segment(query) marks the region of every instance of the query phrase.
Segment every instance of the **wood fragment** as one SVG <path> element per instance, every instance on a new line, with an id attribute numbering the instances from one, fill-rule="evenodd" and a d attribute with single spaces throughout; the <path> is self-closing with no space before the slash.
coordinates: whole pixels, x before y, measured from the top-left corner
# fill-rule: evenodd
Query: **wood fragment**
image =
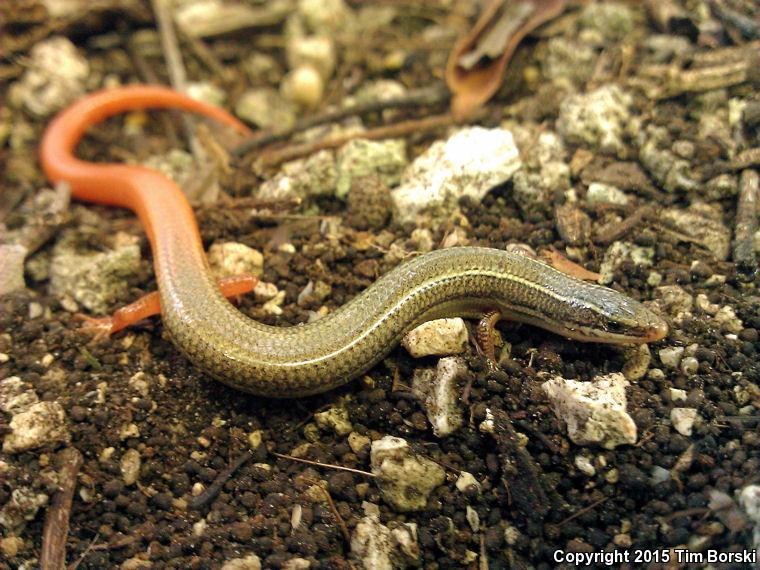
<path id="1" fill-rule="evenodd" d="M 757 272 L 757 261 L 753 246 L 754 236 L 757 231 L 759 178 L 757 171 L 750 169 L 745 169 L 741 175 L 735 227 L 735 237 L 733 245 L 733 259 L 738 265 L 740 269 L 753 273 Z"/>
<path id="2" fill-rule="evenodd" d="M 613 497 L 608 496 L 597 500 L 561 521 L 557 526 L 561 527 L 569 522 L 593 509 L 602 504 Z"/>
<path id="3" fill-rule="evenodd" d="M 185 92 L 187 85 L 187 76 L 167 0 L 151 0 L 156 19 L 159 34 L 166 61 L 167 69 L 172 87 L 178 91 Z M 207 162 L 205 149 L 198 140 L 196 133 L 196 118 L 186 113 L 182 113 L 181 119 L 186 137 L 195 160 L 196 168 L 201 168 Z M 194 179 L 202 182 L 183 189 L 190 199 L 198 199 L 201 195 L 211 201 L 215 201 L 219 189 L 216 183 L 216 177 L 211 174 L 204 176 L 202 172 Z"/>
<path id="4" fill-rule="evenodd" d="M 383 111 L 389 109 L 413 107 L 429 107 L 448 101 L 450 96 L 444 85 L 439 84 L 428 87 L 410 91 L 402 96 L 343 107 L 339 109 L 326 112 L 317 116 L 301 119 L 290 129 L 281 132 L 267 131 L 259 131 L 230 150 L 231 156 L 240 156 L 273 143 L 289 139 L 293 135 L 323 124 L 333 123 L 354 116 Z"/>
<path id="5" fill-rule="evenodd" d="M 633 229 L 637 227 L 646 218 L 654 215 L 654 211 L 651 206 L 647 205 L 638 208 L 630 215 L 620 222 L 613 223 L 604 225 L 597 230 L 595 234 L 594 240 L 597 244 L 604 245 L 608 244 L 620 239 Z"/>
<path id="6" fill-rule="evenodd" d="M 489 570 L 489 564 L 486 545 L 485 542 L 485 533 L 481 531 L 479 534 L 480 556 L 479 557 L 479 570 Z"/>
<path id="7" fill-rule="evenodd" d="M 348 528 L 343 518 L 340 514 L 327 488 L 326 489 L 327 483 L 322 482 L 309 479 L 304 479 L 308 482 L 322 490 L 329 507 L 341 532 L 346 544 L 350 544 L 351 538 Z"/>
<path id="8" fill-rule="evenodd" d="M 722 21 L 724 25 L 730 26 L 738 30 L 744 38 L 752 40 L 760 38 L 760 20 L 757 19 L 757 13 L 754 18 L 748 17 L 733 9 L 720 0 L 711 0 L 710 5 L 712 11 L 718 19 Z"/>
<path id="9" fill-rule="evenodd" d="M 185 32 L 183 28 L 178 28 L 178 32 L 181 38 L 188 46 L 199 60 L 213 73 L 226 83 L 228 83 L 234 80 L 234 72 L 226 68 L 207 45 L 199 38 Z"/>
<path id="10" fill-rule="evenodd" d="M 567 244 L 578 246 L 583 245 L 588 242 L 591 234 L 591 219 L 583 210 L 572 204 L 567 203 L 556 208 L 554 217 L 555 221 L 555 227 L 562 240 Z"/>
<path id="11" fill-rule="evenodd" d="M 265 28 L 279 24 L 285 19 L 292 9 L 289 2 L 270 1 L 263 4 L 259 7 L 254 7 L 245 2 L 223 2 L 207 4 L 204 10 L 186 10 L 178 15 L 178 25 L 190 36 L 200 38 L 212 38 L 256 28 Z"/>
<path id="12" fill-rule="evenodd" d="M 83 461 L 81 453 L 75 447 L 70 447 L 63 450 L 58 454 L 57 459 L 60 463 L 60 488 L 55 494 L 47 511 L 44 525 L 42 545 L 39 562 L 41 570 L 61 570 L 65 567 L 66 559 L 66 547 L 73 496 L 76 487 L 78 474 Z"/>
<path id="13" fill-rule="evenodd" d="M 214 480 L 204 492 L 189 501 L 188 506 L 191 509 L 197 510 L 207 505 L 216 498 L 230 477 L 241 467 L 253 457 L 253 453 L 251 449 L 246 449 L 243 453 L 238 456 L 227 468 L 220 472 Z"/>
<path id="14" fill-rule="evenodd" d="M 541 470 L 526 449 L 520 443 L 509 416 L 502 410 L 493 410 L 494 422 L 494 428 L 491 436 L 495 439 L 502 468 L 502 479 L 510 494 L 512 504 L 526 517 L 535 522 L 543 522 L 546 515 L 551 507 L 551 503 L 541 481 Z"/>
<path id="15" fill-rule="evenodd" d="M 676 63 L 664 65 L 650 65 L 641 68 L 639 75 L 630 79 L 629 83 L 632 87 L 642 89 L 649 98 L 656 99 L 671 98 L 686 93 L 694 93 L 726 88 L 758 80 L 758 69 L 760 69 L 760 42 L 755 41 L 740 48 L 717 50 L 708 57 L 694 57 L 689 63 L 690 67 Z"/>
<path id="16" fill-rule="evenodd" d="M 753 147 L 740 152 L 736 156 L 730 163 L 731 170 L 742 170 L 746 168 L 760 167 L 760 147 Z"/>

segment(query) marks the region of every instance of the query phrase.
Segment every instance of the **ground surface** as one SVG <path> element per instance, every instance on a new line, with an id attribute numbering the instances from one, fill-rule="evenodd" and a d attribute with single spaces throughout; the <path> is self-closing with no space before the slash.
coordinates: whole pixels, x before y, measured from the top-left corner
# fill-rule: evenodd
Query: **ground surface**
<path id="1" fill-rule="evenodd" d="M 44 401 L 61 403 L 72 446 L 84 456 L 70 515 L 66 560 L 83 568 L 213 568 L 253 552 L 272 569 L 300 557 L 316 568 L 360 567 L 335 515 L 351 534 L 364 515 L 363 500 L 379 505 L 381 522 L 416 522 L 422 568 L 554 568 L 553 552 L 650 549 L 739 550 L 752 545 L 752 522 L 719 515 L 709 503 L 714 490 L 731 497 L 760 477 L 758 277 L 705 245 L 705 238 L 657 217 L 669 207 L 681 211 L 700 199 L 713 207 L 712 220 L 722 232 L 734 230 L 742 169 L 732 162 L 741 151 L 758 146 L 758 98 L 749 80 L 660 99 L 634 92 L 627 121 L 639 121 L 638 134 L 655 125 L 664 131 L 657 148 L 673 152 L 663 160 L 682 160 L 692 185 L 667 182 L 667 173 L 641 158 L 646 136 L 625 132 L 621 147 L 606 153 L 580 141 L 568 141 L 569 188 L 548 188 L 545 202 L 516 201 L 513 182 L 500 186 L 479 203 L 463 200 L 458 219 L 428 224 L 435 245 L 453 234 L 472 244 L 502 248 L 518 241 L 540 251 L 552 246 L 564 252 L 569 244 L 558 234 L 556 210 L 573 187 L 595 233 L 649 205 L 654 209 L 614 239 L 651 250 L 650 265 L 626 259 L 612 270 L 614 287 L 644 301 L 662 297 L 662 286 L 677 286 L 692 299 L 681 312 L 664 302 L 658 309 L 673 323 L 670 337 L 653 346 L 649 373 L 630 383 L 627 408 L 638 429 L 637 443 L 610 450 L 573 445 L 541 388 L 544 372 L 584 381 L 625 368 L 625 355 L 614 347 L 575 343 L 530 327 L 499 326 L 512 351 L 499 372 L 491 372 L 474 352 L 466 358 L 472 374 L 463 427 L 445 440 L 434 436 L 422 406 L 407 389 L 414 368 L 435 365 L 436 359 L 414 360 L 400 347 L 365 377 L 322 396 L 276 402 L 244 395 L 206 377 L 175 350 L 158 319 L 92 344 L 71 314 L 80 308 L 49 292 L 48 279 L 27 269 L 26 288 L 0 299 L 0 378 L 19 377 Z M 196 209 L 204 242 L 235 240 L 264 252 L 263 279 L 286 293 L 280 317 L 264 313 L 255 298 L 242 299 L 239 310 L 273 325 L 301 323 L 322 306 L 332 311 L 399 262 L 400 256 L 388 255 L 390 243 L 407 249 L 415 224 L 387 223 L 382 247 L 358 246 L 367 237 L 348 227 L 336 237 L 325 238 L 324 215 L 346 217 L 345 203 L 323 197 L 297 208 L 251 210 L 245 201 L 277 168 L 252 173 L 254 153 L 234 160 L 221 185 L 227 195 Z M 560 102 L 571 89 L 584 93 L 604 84 L 628 84 L 651 55 L 655 27 L 639 6 L 622 5 L 626 23 L 620 37 L 593 39 L 599 28 L 579 23 L 580 7 L 520 49 L 507 74 L 517 78 L 501 91 L 479 124 L 496 128 L 503 119 L 532 135 L 555 130 Z M 337 42 L 339 64 L 320 105 L 336 104 L 366 81 L 391 77 L 414 89 L 437 82 L 455 33 L 437 42 L 422 33 L 429 28 L 460 32 L 468 26 L 466 9 L 452 12 L 434 3 L 387 4 L 395 13 L 393 27 Z M 417 452 L 445 467 L 447 478 L 419 512 L 399 513 L 385 504 L 372 478 L 275 457 L 274 452 L 369 472 L 369 448 L 351 449 L 346 436 L 313 426 L 313 414 L 341 403 L 355 432 L 375 440 L 389 434 L 407 439 Z M 90 90 L 117 79 L 123 82 L 148 79 L 139 62 L 164 83 L 168 80 L 159 57 L 133 56 L 125 47 L 134 31 L 156 27 L 138 8 L 113 2 L 114 9 L 61 21 L 59 29 L 91 64 Z M 29 222 L 18 205 L 45 185 L 34 151 L 48 120 L 10 103 L 1 110 L 6 129 L 0 154 L 3 223 L 12 230 Z M 117 231 L 136 237 L 144 260 L 115 308 L 155 288 L 147 242 L 137 221 L 128 212 L 72 203 L 67 222 L 31 255 L 45 264 L 62 232 L 74 230 L 81 250 L 100 250 Z M 223 86 L 230 104 L 251 85 L 240 64 L 252 51 L 270 54 L 284 66 L 282 24 L 203 41 L 230 76 L 223 80 L 184 46 L 190 77 Z M 182 127 L 173 117 L 174 141 L 152 113 L 142 132 L 125 136 L 122 118 L 95 128 L 78 151 L 83 158 L 106 161 L 143 160 L 182 144 Z M 15 489 L 53 496 L 57 445 L 4 455 L 0 486 L 0 508 L 9 505 Z M 42 548 L 44 505 L 22 528 L 3 531 L 5 540 L 17 533 L 21 542 L 5 543 L 0 568 L 34 568 Z M 18 42 L 4 69 L 12 81 L 19 81 L 29 49 L 57 29 L 48 16 L 25 21 L 18 14 L 11 30 Z M 263 439 L 248 462 L 224 479 L 219 494 L 203 506 L 189 506 L 196 483 L 208 488 L 249 446 L 253 431 Z M 686 43 L 700 53 L 745 42 L 737 30 L 714 18 L 716 30 Z M 478 430 L 488 410 L 504 410 L 524 440 L 522 445 Z M 687 405 L 700 415 L 690 436 L 679 434 L 672 425 L 673 388 L 686 391 Z M 591 205 L 584 196 L 594 180 L 617 186 L 632 199 L 627 205 Z M 573 256 L 587 269 L 598 271 L 610 244 L 586 239 Z M 697 360 L 697 372 L 662 365 L 658 350 L 675 345 Z M 711 304 L 732 308 L 741 323 L 721 326 L 709 312 L 692 304 L 701 292 Z M 137 484 L 125 485 L 120 463 L 128 450 L 137 450 L 142 461 Z M 589 60 L 578 78 L 552 72 L 546 61 L 578 68 L 571 51 L 587 49 Z M 333 287 L 328 298 L 295 303 L 308 281 L 322 281 Z M 408 139 L 410 159 L 446 134 L 435 129 Z M 454 484 L 462 470 L 482 483 L 482 492 L 460 492 Z M 525 164 L 541 170 L 528 135 L 518 138 Z M 394 120 L 446 111 L 445 102 L 421 109 L 402 109 Z M 331 503 L 309 490 L 325 480 Z M 577 468 L 579 454 L 594 464 L 593 475 Z M 671 473 L 664 481 L 652 480 L 655 465 Z M 363 116 L 367 127 L 383 123 L 381 114 Z M 298 504 L 302 521 L 294 531 L 291 520 Z M 744 118 L 728 120 L 739 100 Z M 479 528 L 474 530 L 468 506 L 478 512 Z M 7 433 L 8 413 L 0 426 Z"/>

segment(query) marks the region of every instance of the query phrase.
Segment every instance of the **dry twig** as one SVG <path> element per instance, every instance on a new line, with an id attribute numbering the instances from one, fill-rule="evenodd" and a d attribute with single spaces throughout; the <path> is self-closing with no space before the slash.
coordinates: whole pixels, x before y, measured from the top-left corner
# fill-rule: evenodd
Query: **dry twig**
<path id="1" fill-rule="evenodd" d="M 757 211 L 759 187 L 759 176 L 755 170 L 748 169 L 741 172 L 740 187 L 736 218 L 735 237 L 733 248 L 733 259 L 740 267 L 753 272 L 757 270 L 757 264 L 753 246 L 753 240 L 757 227 Z"/>
<path id="2" fill-rule="evenodd" d="M 449 93 L 442 84 L 411 91 L 401 96 L 382 100 L 375 100 L 326 112 L 320 115 L 305 118 L 300 120 L 290 129 L 279 132 L 268 131 L 258 132 L 232 149 L 229 153 L 233 156 L 241 156 L 253 150 L 262 148 L 273 143 L 289 139 L 293 135 L 323 124 L 333 123 L 349 117 L 391 109 L 422 106 L 427 107 L 448 101 Z"/>
<path id="3" fill-rule="evenodd" d="M 311 465 L 337 470 L 345 471 L 373 478 L 377 476 L 373 473 L 351 468 L 332 464 L 327 464 L 315 461 L 309 460 L 275 452 L 269 452 L 273 455 L 279 458 L 286 459 Z"/>
<path id="4" fill-rule="evenodd" d="M 69 447 L 60 452 L 58 458 L 61 463 L 61 484 L 60 489 L 53 497 L 51 505 L 47 512 L 44 526 L 42 546 L 40 557 L 40 566 L 42 570 L 60 570 L 65 567 L 66 557 L 66 544 L 68 533 L 72 502 L 78 475 L 83 459 L 81 454 L 75 447 Z"/>
<path id="5" fill-rule="evenodd" d="M 253 456 L 252 451 L 248 448 L 234 460 L 231 465 L 219 473 L 215 479 L 203 493 L 190 500 L 188 504 L 188 508 L 197 510 L 207 505 L 216 498 L 229 478 Z"/>

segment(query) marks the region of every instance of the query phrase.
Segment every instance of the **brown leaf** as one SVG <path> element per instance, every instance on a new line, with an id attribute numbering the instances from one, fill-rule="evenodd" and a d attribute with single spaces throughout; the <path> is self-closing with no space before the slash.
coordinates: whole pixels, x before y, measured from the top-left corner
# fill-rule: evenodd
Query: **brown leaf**
<path id="1" fill-rule="evenodd" d="M 541 253 L 541 260 L 562 272 L 578 279 L 595 282 L 599 280 L 600 274 L 586 269 L 580 265 L 568 259 L 553 247 Z"/>
<path id="2" fill-rule="evenodd" d="M 566 0 L 493 0 L 485 9 L 469 33 L 458 41 L 447 60 L 446 81 L 453 95 L 451 103 L 452 114 L 459 120 L 464 119 L 491 98 L 501 85 L 506 66 L 520 41 L 529 33 L 542 24 L 556 17 L 564 11 Z"/>

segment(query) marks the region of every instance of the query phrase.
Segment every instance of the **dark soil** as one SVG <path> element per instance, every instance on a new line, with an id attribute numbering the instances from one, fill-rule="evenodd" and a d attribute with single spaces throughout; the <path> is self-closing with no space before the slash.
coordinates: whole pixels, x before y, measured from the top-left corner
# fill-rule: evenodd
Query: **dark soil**
<path id="1" fill-rule="evenodd" d="M 633 381 L 628 389 L 628 411 L 638 427 L 638 444 L 607 450 L 573 445 L 540 387 L 546 372 L 581 381 L 622 369 L 626 359 L 616 347 L 576 343 L 528 326 L 498 325 L 513 354 L 496 373 L 474 351 L 466 358 L 473 374 L 463 428 L 445 440 L 434 437 L 421 404 L 393 380 L 408 385 L 415 367 L 435 365 L 435 359 L 414 360 L 400 347 L 363 378 L 324 395 L 288 401 L 265 400 L 240 393 L 205 376 L 176 351 L 157 318 L 93 344 L 44 281 L 27 274 L 27 289 L 0 299 L 0 352 L 9 357 L 0 364 L 0 379 L 16 376 L 31 384 L 41 401 L 58 401 L 64 408 L 72 445 L 84 456 L 70 516 L 66 561 L 81 568 L 219 568 L 225 561 L 256 553 L 265 568 L 280 568 L 293 558 L 306 559 L 313 568 L 358 568 L 335 513 L 351 533 L 364 515 L 363 500 L 380 505 L 382 521 L 416 522 L 421 568 L 553 568 L 555 550 L 581 552 L 689 549 L 728 552 L 751 548 L 753 528 L 749 519 L 734 528 L 708 505 L 715 489 L 731 496 L 760 479 L 760 334 L 757 275 L 680 236 L 652 216 L 643 218 L 623 239 L 655 249 L 651 268 L 625 262 L 615 272 L 613 287 L 644 301 L 658 297 L 647 277 L 654 270 L 663 276 L 662 285 L 675 285 L 734 310 L 743 328 L 729 337 L 697 309 L 674 325 L 668 338 L 652 346 L 652 368 L 664 368 L 657 355 L 660 347 L 699 344 L 695 376 L 673 369 Z M 349 228 L 339 240 L 327 240 L 320 232 L 321 218 L 256 217 L 234 200 L 247 197 L 273 171 L 255 175 L 250 167 L 255 152 L 233 161 L 223 200 L 196 209 L 205 245 L 218 240 L 239 241 L 264 252 L 264 280 L 287 292 L 282 316 L 265 315 L 251 295 L 239 301 L 240 311 L 270 324 L 287 325 L 306 321 L 319 307 L 337 308 L 395 265 L 381 249 L 356 247 L 361 234 Z M 369 471 L 369 448 L 354 453 L 344 436 L 308 429 L 313 414 L 343 400 L 354 430 L 374 440 L 389 434 L 407 439 L 418 452 L 447 468 L 447 482 L 434 491 L 423 511 L 399 514 L 385 505 L 371 478 L 276 457 L 311 442 L 303 459 Z M 554 211 L 565 199 L 561 192 L 542 208 L 520 209 L 508 184 L 493 191 L 480 203 L 461 203 L 470 244 L 501 248 L 518 241 L 538 250 L 568 247 L 557 232 Z M 327 87 L 326 103 L 339 103 L 350 83 L 389 75 L 414 89 L 435 81 L 450 44 L 415 48 L 409 37 L 382 31 L 368 39 L 373 58 L 350 57 Z M 60 26 L 92 64 L 125 82 L 143 80 L 123 44 L 132 32 L 155 25 L 115 8 Z M 46 185 L 34 151 L 47 121 L 24 115 L 32 134 L 16 149 L 6 140 L 0 148 L 0 221 L 13 228 L 27 221 L 15 211 L 21 201 Z M 709 164 L 731 162 L 717 141 L 700 137 L 693 109 L 704 102 L 692 93 L 658 101 L 638 99 L 633 104 L 644 123 L 665 126 L 672 140 L 689 140 L 697 147 L 690 160 L 695 178 Z M 87 160 L 122 162 L 126 156 L 139 160 L 177 145 L 151 113 L 146 135 L 125 138 L 122 118 L 113 119 L 92 130 L 77 152 Z M 58 447 L 2 456 L 0 510 L 20 487 L 53 496 L 57 487 L 49 477 Z M 140 237 L 144 260 L 151 255 L 140 226 L 129 213 L 80 203 L 72 206 L 68 227 L 78 228 L 86 210 L 97 212 L 98 222 L 87 221 L 89 245 L 102 244 L 118 230 Z M 508 88 L 489 104 L 484 126 L 499 126 L 506 105 L 534 103 L 532 117 L 553 130 L 558 108 L 539 84 Z M 655 177 L 636 164 L 637 183 L 629 176 L 612 182 L 634 197 L 636 205 L 685 208 L 700 191 L 664 190 Z M 0 568 L 35 568 L 41 552 L 45 506 L 21 530 L 22 543 L 14 558 L 0 554 Z M 283 51 L 263 46 L 244 34 L 205 41 L 226 68 L 234 71 L 251 48 L 263 50 L 284 61 Z M 626 158 L 595 153 L 572 173 L 572 185 L 580 192 L 617 166 L 638 162 L 633 139 Z M 671 388 L 683 389 L 702 419 L 687 438 L 670 425 Z M 512 447 L 478 429 L 488 410 L 502 410 L 528 444 Z M 414 9 L 399 6 L 398 23 L 414 31 L 446 16 L 445 10 L 423 2 Z M 194 508 L 193 487 L 212 485 L 236 459 L 249 452 L 252 457 L 222 481 L 218 495 Z M 544 38 L 530 40 L 518 53 L 507 76 L 523 78 Z M 137 485 L 124 485 L 119 461 L 129 449 L 138 449 L 142 462 Z M 300 306 L 295 301 L 311 279 L 333 286 L 329 298 Z M 404 64 L 396 71 L 371 66 L 391 49 L 382 42 L 406 46 Z M 595 229 L 634 210 L 583 206 Z M 49 19 L 15 22 L 14 38 L 53 33 Z M 707 199 L 720 208 L 723 224 L 734 227 L 736 195 Z M 581 264 L 598 271 L 607 245 L 588 242 Z M 760 104 L 747 83 L 722 88 L 722 96 Z M 455 482 L 461 470 L 471 473 L 483 484 L 482 493 L 458 491 Z M 321 200 L 307 214 L 347 216 L 344 204 Z M 436 131 L 412 136 L 410 148 L 415 155 L 446 133 Z M 128 301 L 156 288 L 147 263 Z M 196 80 L 221 81 L 187 52 L 189 72 Z M 452 221 L 431 226 L 434 244 L 438 244 L 459 225 Z M 324 480 L 334 505 L 314 500 L 307 490 Z M 415 226 L 387 223 L 394 240 L 408 240 Z M 637 32 L 648 37 L 656 32 L 637 4 Z M 576 455 L 589 456 L 597 470 L 591 477 L 576 468 Z M 242 75 L 226 84 L 231 102 L 247 85 Z M 746 145 L 758 147 L 757 122 L 744 128 Z M 655 465 L 671 471 L 671 479 L 655 484 L 650 476 Z M 466 518 L 468 505 L 477 512 L 481 527 L 476 533 Z M 150 388 L 143 394 L 129 384 L 140 373 Z M 612 71 L 602 63 L 594 82 L 611 81 Z M 264 442 L 250 453 L 249 435 L 259 429 Z M 168 82 L 160 59 L 148 62 L 161 81 Z M 296 505 L 302 506 L 301 524 L 294 531 L 290 522 Z M 33 255 L 50 255 L 56 235 Z M 29 318 L 30 302 L 42 305 L 42 316 Z M 383 124 L 379 113 L 364 117 L 368 126 Z M 741 40 L 728 33 L 718 36 L 725 46 Z M 720 287 L 709 284 L 714 273 L 726 276 Z M 277 248 L 284 240 L 294 245 L 295 254 Z M 20 117 L 25 111 L 8 106 L 1 111 Z M 5 59 L 22 58 L 34 42 Z M 0 416 L 0 434 L 12 416 Z M 400 117 L 413 118 L 417 110 L 402 110 Z M 418 113 L 444 112 L 443 104 Z M 737 401 L 737 388 L 751 396 Z M 621 56 L 613 44 L 607 56 Z M 124 434 L 131 423 L 138 433 Z"/>

